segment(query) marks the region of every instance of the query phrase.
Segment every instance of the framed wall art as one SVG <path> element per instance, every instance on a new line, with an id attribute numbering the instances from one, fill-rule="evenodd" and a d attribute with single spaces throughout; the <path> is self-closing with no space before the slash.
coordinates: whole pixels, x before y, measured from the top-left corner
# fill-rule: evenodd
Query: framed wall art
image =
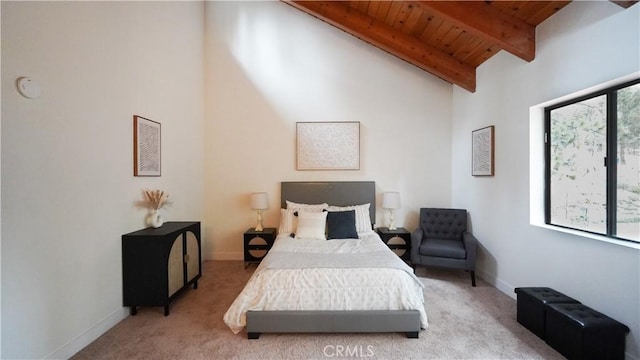
<path id="1" fill-rule="evenodd" d="M 134 114 L 133 122 L 134 134 L 134 176 L 161 176 L 161 124 Z"/>
<path id="2" fill-rule="evenodd" d="M 472 131 L 472 176 L 494 176 L 494 134 L 495 130 L 493 125 L 487 127 Z"/>
<path id="3" fill-rule="evenodd" d="M 360 122 L 296 122 L 296 152 L 297 170 L 359 170 L 360 166 Z"/>

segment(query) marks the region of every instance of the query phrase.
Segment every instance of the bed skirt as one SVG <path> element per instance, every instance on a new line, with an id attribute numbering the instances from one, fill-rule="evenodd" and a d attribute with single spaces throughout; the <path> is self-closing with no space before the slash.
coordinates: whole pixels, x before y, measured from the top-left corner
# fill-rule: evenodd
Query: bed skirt
<path id="1" fill-rule="evenodd" d="M 248 311 L 246 315 L 246 328 L 249 339 L 258 339 L 261 333 L 361 333 L 384 332 L 404 332 L 408 338 L 418 338 L 420 329 L 420 313 L 416 310 L 362 310 L 360 311 Z"/>

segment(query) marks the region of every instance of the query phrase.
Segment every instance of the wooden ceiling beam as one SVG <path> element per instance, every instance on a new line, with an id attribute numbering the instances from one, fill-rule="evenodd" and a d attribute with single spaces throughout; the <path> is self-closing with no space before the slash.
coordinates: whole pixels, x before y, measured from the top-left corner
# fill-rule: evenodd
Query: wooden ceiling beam
<path id="1" fill-rule="evenodd" d="M 475 92 L 476 84 L 475 68 L 460 61 L 434 47 L 428 45 L 384 23 L 353 9 L 341 2 L 335 1 L 292 1 L 288 0 L 284 2 L 332 25 L 358 38 L 382 49 L 420 68 L 449 82 L 457 85 L 471 92 Z"/>
<path id="2" fill-rule="evenodd" d="M 612 2 L 626 9 L 635 4 L 639 2 L 637 1 L 625 1 L 609 0 Z"/>
<path id="3" fill-rule="evenodd" d="M 496 44 L 505 50 L 527 61 L 532 61 L 535 57 L 535 27 L 505 13 L 483 1 L 412 1 L 416 5 L 421 7 L 424 11 L 440 16 L 465 31 L 483 38 L 488 42 Z"/>

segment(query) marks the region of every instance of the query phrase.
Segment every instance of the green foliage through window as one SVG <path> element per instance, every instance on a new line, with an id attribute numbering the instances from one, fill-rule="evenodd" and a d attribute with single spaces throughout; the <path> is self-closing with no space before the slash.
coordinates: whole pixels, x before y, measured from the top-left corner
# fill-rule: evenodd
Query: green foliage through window
<path id="1" fill-rule="evenodd" d="M 640 242 L 640 79 L 614 87 L 545 109 L 546 125 L 546 223 L 633 241 Z"/>

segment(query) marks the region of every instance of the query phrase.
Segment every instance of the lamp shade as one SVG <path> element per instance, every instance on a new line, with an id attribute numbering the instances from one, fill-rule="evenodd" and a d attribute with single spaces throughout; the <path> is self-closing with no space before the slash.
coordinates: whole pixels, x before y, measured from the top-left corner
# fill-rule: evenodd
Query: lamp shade
<path id="1" fill-rule="evenodd" d="M 383 195 L 382 207 L 386 209 L 396 209 L 400 208 L 401 205 L 399 192 L 384 192 Z"/>
<path id="2" fill-rule="evenodd" d="M 256 193 L 252 193 L 251 196 L 251 208 L 254 210 L 263 210 L 268 208 L 269 200 L 268 201 L 268 196 L 266 192 L 258 192 Z"/>

